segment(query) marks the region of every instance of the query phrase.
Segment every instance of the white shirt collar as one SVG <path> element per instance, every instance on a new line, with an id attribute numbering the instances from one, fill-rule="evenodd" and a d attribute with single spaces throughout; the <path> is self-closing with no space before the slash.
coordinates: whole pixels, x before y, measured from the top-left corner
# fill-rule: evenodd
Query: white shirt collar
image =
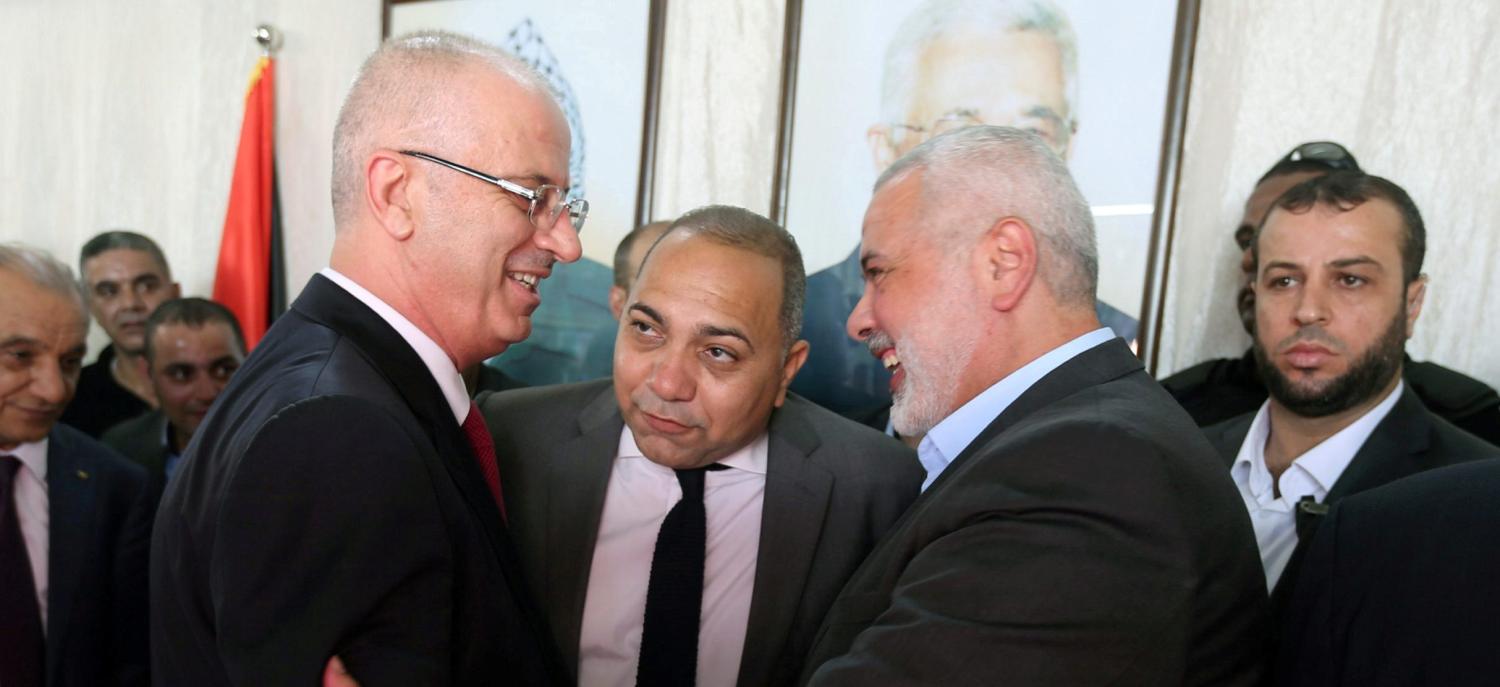
<path id="1" fill-rule="evenodd" d="M 428 336 L 401 314 L 378 297 L 346 276 L 328 266 L 318 273 L 332 281 L 371 309 L 394 329 L 417 354 L 439 386 L 455 417 L 457 423 L 461 425 L 467 417 L 471 402 L 461 375 L 451 358 Z"/>
<path id="2" fill-rule="evenodd" d="M 768 458 L 768 432 L 764 432 L 746 445 L 717 462 L 722 465 L 762 475 L 766 475 Z M 617 451 L 616 459 L 642 459 L 652 462 L 641 453 L 628 424 L 623 427 Z"/>
<path id="3" fill-rule="evenodd" d="M 49 444 L 49 437 L 44 437 L 38 441 L 20 444 L 11 449 L 0 449 L 0 455 L 14 455 L 22 465 L 32 472 L 43 485 L 47 484 L 48 465 L 47 456 Z"/>
<path id="4" fill-rule="evenodd" d="M 928 473 L 921 488 L 925 491 L 958 455 L 963 452 L 988 425 L 1039 380 L 1080 354 L 1116 337 L 1112 330 L 1101 327 L 1069 341 L 1040 356 L 998 381 L 943 419 L 918 443 L 918 458 Z"/>
<path id="5" fill-rule="evenodd" d="M 1296 458 L 1282 477 L 1281 498 L 1295 501 L 1308 494 L 1314 495 L 1318 501 L 1322 501 L 1379 424 L 1391 411 L 1404 390 L 1404 381 L 1399 381 L 1394 389 L 1379 403 L 1346 427 Z M 1271 429 L 1268 399 L 1258 411 L 1237 455 L 1232 471 L 1240 472 L 1253 495 L 1259 496 L 1272 488 L 1272 479 L 1265 461 L 1265 449 Z M 1311 478 L 1312 483 L 1296 494 L 1288 494 L 1287 476 L 1294 470 Z"/>

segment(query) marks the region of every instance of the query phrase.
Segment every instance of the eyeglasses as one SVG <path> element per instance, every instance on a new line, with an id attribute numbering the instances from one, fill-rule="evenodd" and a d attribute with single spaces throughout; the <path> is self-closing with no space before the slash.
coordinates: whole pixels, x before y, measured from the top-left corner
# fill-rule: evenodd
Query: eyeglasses
<path id="1" fill-rule="evenodd" d="M 973 110 L 962 109 L 947 113 L 936 119 L 928 126 L 901 123 L 892 125 L 892 129 L 904 136 L 913 135 L 918 143 L 944 133 L 965 127 L 985 124 Z"/>
<path id="2" fill-rule="evenodd" d="M 494 185 L 529 201 L 528 218 L 532 225 L 539 230 L 548 230 L 554 226 L 564 210 L 568 211 L 574 231 L 581 231 L 588 213 L 589 205 L 585 199 L 565 199 L 567 190 L 554 185 L 544 184 L 531 189 L 511 181 L 486 174 L 465 166 L 422 152 L 402 149 L 401 154 L 434 163 Z"/>
<path id="3" fill-rule="evenodd" d="M 1302 143 L 1288 153 L 1278 164 L 1298 162 L 1309 162 L 1319 164 L 1333 170 L 1360 170 L 1358 163 L 1349 151 L 1339 144 L 1326 141 Z"/>

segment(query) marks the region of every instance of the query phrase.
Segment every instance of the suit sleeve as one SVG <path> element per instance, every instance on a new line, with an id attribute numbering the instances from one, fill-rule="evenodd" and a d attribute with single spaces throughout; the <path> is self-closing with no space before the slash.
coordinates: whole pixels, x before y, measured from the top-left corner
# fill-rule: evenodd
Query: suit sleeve
<path id="1" fill-rule="evenodd" d="M 217 542 L 211 557 L 210 584 L 220 653 L 231 682 L 237 685 L 318 684 L 328 658 L 337 654 L 364 687 L 450 684 L 448 644 L 452 597 L 446 534 L 438 509 L 423 453 L 433 450 L 410 420 L 403 422 L 369 401 L 345 397 L 320 397 L 294 404 L 266 423 L 254 436 L 234 474 L 221 508 Z"/>
<path id="2" fill-rule="evenodd" d="M 1171 498 L 1161 493 L 1162 475 L 1141 475 L 1139 469 L 1152 461 L 1131 460 L 1123 470 L 1117 452 L 1153 452 L 1146 444 L 1109 436 L 1110 451 L 1104 456 L 1088 431 L 1048 436 L 1044 446 L 1022 447 L 986 464 L 992 474 L 970 474 L 943 486 L 942 501 L 930 503 L 910 526 L 929 530 L 916 535 L 928 540 L 898 572 L 890 597 L 846 595 L 837 600 L 829 617 L 860 627 L 846 653 L 819 666 L 809 682 L 815 685 L 971 685 L 1114 684 L 1122 673 L 1169 675 L 1181 665 L 1151 646 L 1182 646 L 1176 635 L 1188 626 L 1190 590 L 1182 570 L 1186 564 L 1179 527 L 1159 516 L 1166 508 L 1140 505 Z"/>
<path id="3" fill-rule="evenodd" d="M 157 496 L 143 472 L 131 464 L 132 472 L 121 472 L 129 486 L 123 489 L 125 507 L 114 545 L 111 597 L 113 601 L 113 664 L 114 684 L 124 687 L 145 687 L 150 684 L 149 675 L 148 569 L 151 534 Z"/>

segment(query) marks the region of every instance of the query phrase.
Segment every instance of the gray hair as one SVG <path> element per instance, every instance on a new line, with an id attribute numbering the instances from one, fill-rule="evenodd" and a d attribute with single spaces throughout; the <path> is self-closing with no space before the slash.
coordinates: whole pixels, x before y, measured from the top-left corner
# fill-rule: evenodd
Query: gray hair
<path id="1" fill-rule="evenodd" d="M 802 256 L 793 236 L 772 220 L 744 208 L 724 205 L 712 205 L 690 211 L 672 223 L 642 260 L 642 268 L 656 247 L 669 235 L 678 234 L 705 238 L 717 244 L 745 250 L 777 261 L 782 271 L 782 298 L 778 316 L 785 354 L 800 337 L 806 292 L 806 276 Z"/>
<path id="2" fill-rule="evenodd" d="M 949 235 L 932 237 L 953 252 L 967 251 L 980 234 L 1002 217 L 1017 217 L 1029 225 L 1040 241 L 1039 274 L 1060 302 L 1093 306 L 1097 290 L 1098 256 L 1093 215 L 1064 162 L 1039 136 L 1016 128 L 993 126 L 973 126 L 942 134 L 923 143 L 892 164 L 876 181 L 875 191 L 922 170 L 922 202 L 930 215 L 944 218 L 930 223 L 935 231 L 946 231 Z"/>
<path id="3" fill-rule="evenodd" d="M 1064 114 L 1067 125 L 1061 133 L 1063 143 L 1076 120 L 1078 98 L 1077 41 L 1068 16 L 1051 0 L 926 0 L 911 12 L 901 23 L 886 51 L 881 96 L 881 111 L 884 122 L 904 125 L 912 96 L 918 85 L 918 67 L 923 51 L 948 33 L 960 30 L 1027 31 L 1042 33 L 1052 38 L 1060 51 L 1064 75 L 1064 96 L 1068 111 Z"/>
<path id="4" fill-rule="evenodd" d="M 89 320 L 89 314 L 82 285 L 74 277 L 69 267 L 44 251 L 17 243 L 0 243 L 0 270 L 13 273 L 35 285 L 64 297 L 76 305 L 80 317 L 86 325 Z"/>
<path id="5" fill-rule="evenodd" d="M 171 271 L 163 252 L 157 243 L 147 236 L 133 231 L 121 229 L 113 229 L 100 233 L 86 242 L 80 251 L 79 264 L 79 273 L 82 278 L 84 271 L 84 263 L 102 253 L 114 250 L 132 250 L 147 253 L 155 260 L 161 270 L 163 278 L 171 282 Z"/>
<path id="6" fill-rule="evenodd" d="M 551 97 L 546 81 L 524 62 L 492 45 L 470 37 L 444 31 L 422 31 L 388 39 L 362 65 L 341 108 L 333 136 L 332 199 L 337 227 L 349 220 L 364 189 L 364 163 L 377 147 L 399 145 L 439 150 L 452 147 L 463 132 L 451 105 L 455 87 L 448 77 L 471 65 L 489 67 L 531 91 Z M 395 130 L 402 130 L 407 139 L 401 141 L 377 140 Z"/>

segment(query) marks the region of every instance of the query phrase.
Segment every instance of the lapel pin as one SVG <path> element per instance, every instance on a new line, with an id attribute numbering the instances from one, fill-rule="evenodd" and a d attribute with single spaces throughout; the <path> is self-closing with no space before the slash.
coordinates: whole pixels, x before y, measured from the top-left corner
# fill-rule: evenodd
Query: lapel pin
<path id="1" fill-rule="evenodd" d="M 78 478 L 85 480 L 89 479 L 90 475 L 87 471 L 80 469 L 74 471 Z"/>

